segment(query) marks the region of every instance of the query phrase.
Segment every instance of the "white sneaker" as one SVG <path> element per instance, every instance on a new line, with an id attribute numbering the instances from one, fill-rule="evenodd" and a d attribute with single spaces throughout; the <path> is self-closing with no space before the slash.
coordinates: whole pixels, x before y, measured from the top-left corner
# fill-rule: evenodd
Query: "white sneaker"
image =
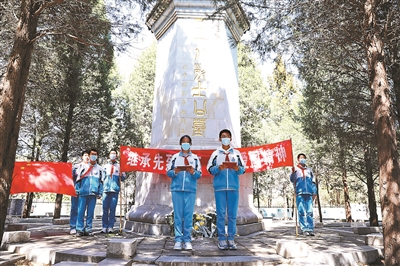
<path id="1" fill-rule="evenodd" d="M 76 229 L 71 229 L 70 232 L 71 235 L 75 235 L 76 233 Z"/>
<path id="2" fill-rule="evenodd" d="M 189 242 L 185 242 L 184 245 L 183 249 L 184 248 L 186 250 L 192 250 L 192 244 Z"/>
<path id="3" fill-rule="evenodd" d="M 235 240 L 228 240 L 227 243 L 228 241 L 228 246 L 230 250 L 237 250 L 237 246 L 235 242 L 233 241 Z"/>
<path id="4" fill-rule="evenodd" d="M 180 242 L 176 242 L 174 246 L 174 250 L 182 250 L 182 243 Z"/>
<path id="5" fill-rule="evenodd" d="M 107 232 L 107 228 L 101 228 L 103 229 L 99 232 L 102 234 L 106 234 Z"/>
<path id="6" fill-rule="evenodd" d="M 114 233 L 114 232 L 113 228 L 108 228 L 108 233 Z"/>

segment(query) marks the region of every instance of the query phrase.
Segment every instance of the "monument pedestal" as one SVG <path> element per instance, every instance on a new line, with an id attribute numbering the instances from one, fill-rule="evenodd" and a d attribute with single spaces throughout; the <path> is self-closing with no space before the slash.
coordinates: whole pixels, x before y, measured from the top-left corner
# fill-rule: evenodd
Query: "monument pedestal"
<path id="1" fill-rule="evenodd" d="M 237 50 L 233 42 L 239 42 L 242 35 L 250 27 L 241 7 L 234 3 L 229 10 L 210 18 L 216 11 L 212 1 L 196 0 L 186 1 L 170 0 L 161 2 L 153 8 L 147 19 L 146 24 L 158 40 L 151 144 L 151 148 L 172 149 L 180 150 L 179 140 L 182 135 L 189 134 L 193 139 L 192 151 L 204 149 L 214 150 L 222 144 L 218 140 L 219 131 L 227 127 L 232 133 L 232 147 L 240 147 L 240 126 L 237 60 Z M 141 233 L 157 235 L 170 234 L 170 229 L 165 217 L 172 212 L 172 204 L 170 188 L 170 180 L 166 175 L 143 173 L 137 177 L 135 196 L 135 204 L 127 215 L 125 228 Z M 248 234 L 262 229 L 262 217 L 253 206 L 252 174 L 240 175 L 240 196 L 237 223 L 238 234 Z M 195 212 L 202 214 L 215 210 L 215 199 L 211 176 L 202 176 L 198 181 L 198 185 Z"/>

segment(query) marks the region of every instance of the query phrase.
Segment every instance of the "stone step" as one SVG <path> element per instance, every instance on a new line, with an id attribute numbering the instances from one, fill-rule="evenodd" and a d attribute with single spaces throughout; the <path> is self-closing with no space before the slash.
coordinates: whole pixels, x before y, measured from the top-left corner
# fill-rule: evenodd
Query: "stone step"
<path id="1" fill-rule="evenodd" d="M 24 255 L 26 259 L 37 263 L 46 264 L 50 264 L 54 263 L 54 261 L 55 251 L 64 249 L 66 247 L 58 246 L 46 246 L 45 243 L 28 243 L 26 244 L 21 244 L 9 245 L 8 247 L 8 251 L 23 255 Z"/>
<path id="2" fill-rule="evenodd" d="M 364 237 L 365 241 L 365 244 L 370 246 L 379 247 L 383 247 L 383 235 L 379 233 L 373 233 L 369 234 Z"/>
<path id="3" fill-rule="evenodd" d="M 94 263 L 98 263 L 106 258 L 106 252 L 104 248 L 99 247 L 96 245 L 83 248 L 76 248 L 65 250 L 55 252 L 55 256 L 54 263 L 64 262 L 67 261 L 72 262 L 89 263 L 87 262 Z"/>
<path id="4" fill-rule="evenodd" d="M 88 266 L 99 265 L 96 263 L 88 263 L 90 262 L 86 263 L 80 262 L 66 261 L 63 261 L 59 262 L 55 264 L 52 265 L 59 266 Z"/>
<path id="5" fill-rule="evenodd" d="M 30 237 L 30 232 L 28 231 L 6 231 L 3 233 L 3 237 L 1 241 L 0 249 L 4 249 L 8 246 L 7 245 L 14 243 L 25 243 L 29 241 Z"/>
<path id="6" fill-rule="evenodd" d="M 0 265 L 3 266 L 10 266 L 14 265 L 17 261 L 25 259 L 25 256 L 20 254 L 16 254 L 12 252 L 8 251 L 0 251 Z"/>
<path id="7" fill-rule="evenodd" d="M 106 256 L 109 258 L 124 259 L 129 259 L 133 257 L 136 253 L 137 248 L 138 244 L 143 238 L 135 238 L 131 239 L 112 239 L 108 241 L 107 246 L 107 252 Z"/>
<path id="8" fill-rule="evenodd" d="M 132 260 L 117 259 L 113 258 L 106 258 L 97 264 L 97 266 L 131 266 L 132 264 Z"/>
<path id="9" fill-rule="evenodd" d="M 348 246 L 345 253 L 342 248 L 331 247 L 331 249 L 320 252 L 306 243 L 300 241 L 286 240 L 277 241 L 277 253 L 287 259 L 294 258 L 296 259 L 301 258 L 313 258 L 313 262 L 319 265 L 330 265 L 334 266 L 347 265 L 361 265 L 375 263 L 382 257 L 383 250 L 368 246 Z"/>
<path id="10" fill-rule="evenodd" d="M 199 266 L 197 265 L 206 266 L 213 266 L 217 265 L 232 266 L 247 266 L 270 265 L 281 265 L 282 258 L 277 255 L 270 255 L 265 257 L 257 256 L 226 256 L 198 257 L 190 256 L 192 257 L 180 256 L 162 256 L 155 261 L 156 265 L 163 266 L 185 265 L 186 266 Z"/>

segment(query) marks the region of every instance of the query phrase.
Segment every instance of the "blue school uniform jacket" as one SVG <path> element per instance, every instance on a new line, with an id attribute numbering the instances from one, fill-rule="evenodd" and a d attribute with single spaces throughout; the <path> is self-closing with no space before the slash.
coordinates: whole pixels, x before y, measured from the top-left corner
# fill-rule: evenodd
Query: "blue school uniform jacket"
<path id="1" fill-rule="evenodd" d="M 208 162 L 207 168 L 210 174 L 214 176 L 213 182 L 213 186 L 215 191 L 226 190 L 238 190 L 240 186 L 239 175 L 245 173 L 245 168 L 243 160 L 241 155 L 239 151 L 232 148 L 226 151 L 221 147 L 214 151 L 211 156 Z M 226 159 L 226 154 L 228 154 L 229 162 L 236 162 L 240 168 L 236 171 L 233 169 L 229 168 L 222 170 L 219 169 L 219 167 Z"/>
<path id="2" fill-rule="evenodd" d="M 199 158 L 194 154 L 189 151 L 189 155 L 187 157 L 189 163 L 195 170 L 193 176 L 187 171 L 181 171 L 175 174 L 174 169 L 178 166 L 185 166 L 183 154 L 182 152 L 177 153 L 173 155 L 170 161 L 167 166 L 167 176 L 172 179 L 170 188 L 171 187 L 171 192 L 178 191 L 196 192 L 197 188 L 197 180 L 202 176 L 201 168 L 201 164 Z"/>
<path id="3" fill-rule="evenodd" d="M 108 163 L 103 166 L 103 169 L 105 174 L 102 181 L 103 181 L 103 191 L 104 193 L 111 192 L 120 192 L 120 176 L 119 178 L 120 172 L 120 165 L 117 161 L 113 162 L 112 161 L 108 161 Z M 121 181 L 123 181 L 127 178 L 125 173 L 121 173 Z"/>
<path id="4" fill-rule="evenodd" d="M 90 195 L 101 196 L 103 192 L 103 186 L 102 179 L 104 175 L 103 168 L 96 163 L 93 167 L 89 164 L 81 165 L 77 171 L 77 179 L 75 187 L 76 191 L 79 196 L 88 196 Z M 88 172 L 88 169 L 91 167 L 93 168 Z"/>
<path id="5" fill-rule="evenodd" d="M 312 195 L 317 195 L 316 180 L 311 169 L 312 168 L 305 167 L 301 167 L 303 166 L 299 165 L 295 167 L 295 172 L 290 174 L 290 181 L 293 183 L 295 191 L 297 195 L 305 194 Z"/>

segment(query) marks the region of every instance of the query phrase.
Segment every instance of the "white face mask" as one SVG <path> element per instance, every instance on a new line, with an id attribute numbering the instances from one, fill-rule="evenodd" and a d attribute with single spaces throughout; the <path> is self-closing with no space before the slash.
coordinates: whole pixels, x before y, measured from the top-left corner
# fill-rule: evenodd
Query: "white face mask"
<path id="1" fill-rule="evenodd" d="M 306 159 L 302 158 L 301 160 L 300 158 L 300 164 L 301 164 L 305 165 L 306 163 Z"/>
<path id="2" fill-rule="evenodd" d="M 96 161 L 97 159 L 97 155 L 90 155 L 90 160 L 92 161 Z"/>
<path id="3" fill-rule="evenodd" d="M 116 158 L 116 154 L 110 154 L 110 158 L 111 160 L 115 160 Z"/>
<path id="4" fill-rule="evenodd" d="M 221 140 L 222 144 L 226 146 L 230 145 L 230 138 L 222 138 Z"/>

